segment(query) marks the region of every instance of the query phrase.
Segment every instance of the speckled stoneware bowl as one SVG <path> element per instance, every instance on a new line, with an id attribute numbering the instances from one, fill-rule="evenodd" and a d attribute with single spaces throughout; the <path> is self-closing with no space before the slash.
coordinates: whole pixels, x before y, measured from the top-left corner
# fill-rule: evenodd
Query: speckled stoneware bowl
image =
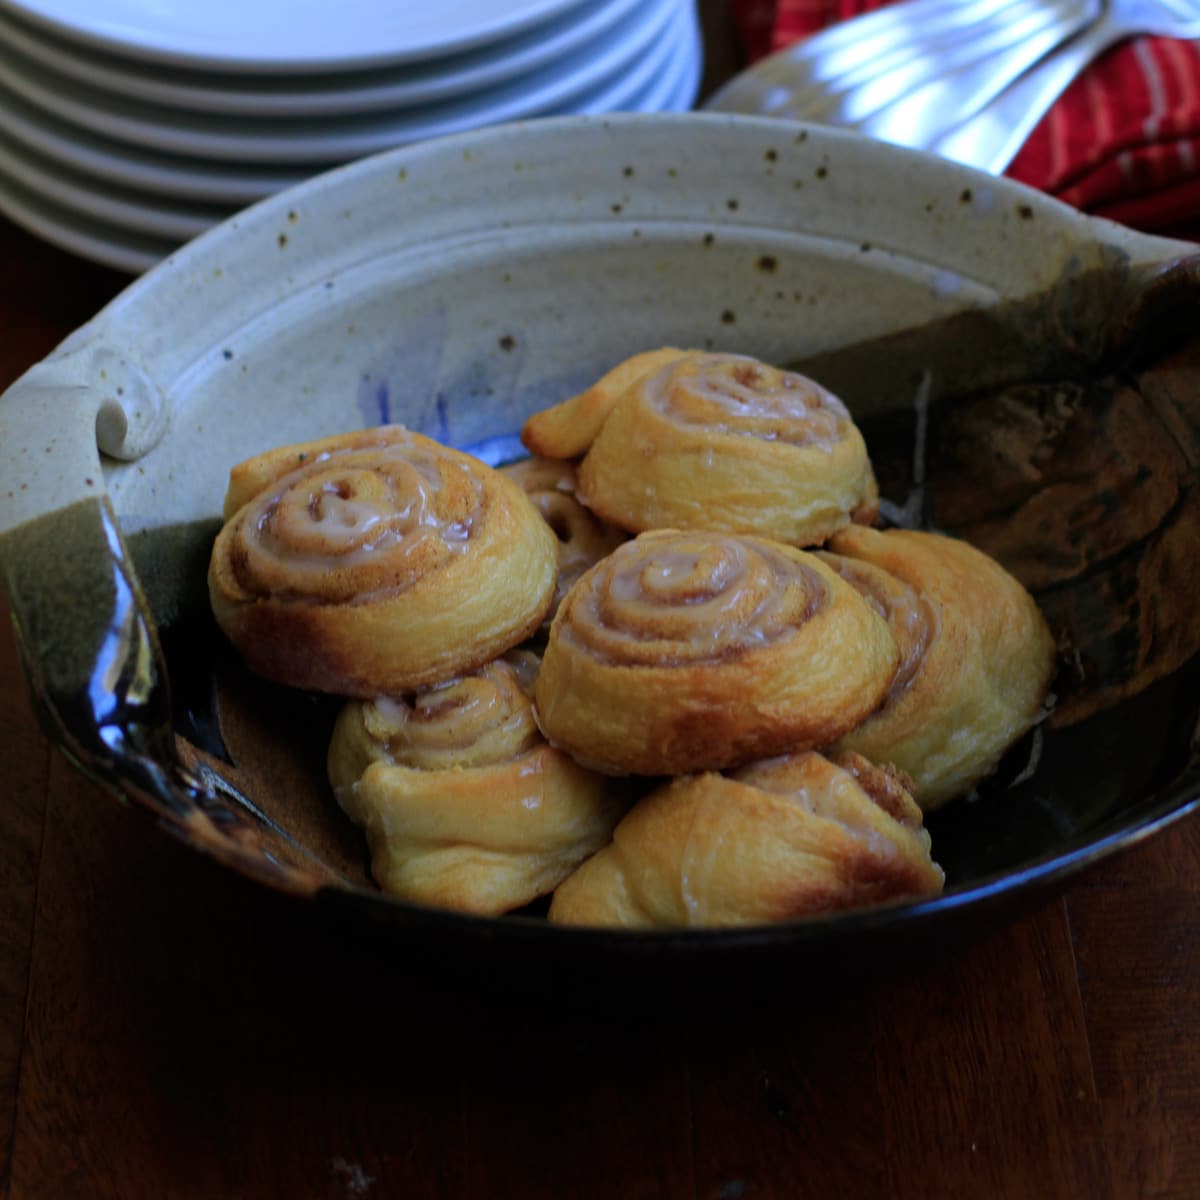
<path id="1" fill-rule="evenodd" d="M 0 554 L 30 685 L 59 744 L 73 760 L 215 860 L 314 906 L 342 906 L 466 956 L 495 950 L 533 963 L 807 962 L 821 949 L 843 954 L 1007 909 L 1196 807 L 1200 553 L 1200 278 L 1189 245 L 1150 238 L 1078 214 L 1021 187 L 847 133 L 711 114 L 542 121 L 406 148 L 325 175 L 235 217 L 140 279 L 0 398 Z M 928 821 L 949 887 L 933 902 L 754 930 L 635 934 L 554 928 L 532 912 L 490 921 L 423 909 L 382 896 L 370 884 L 363 841 L 334 806 L 323 776 L 328 703 L 250 678 L 213 628 L 203 579 L 230 466 L 262 449 L 394 420 L 497 461 L 512 453 L 522 417 L 581 388 L 625 355 L 663 343 L 728 349 L 807 369 L 843 395 L 864 429 L 892 515 L 970 538 L 1001 559 L 1035 592 L 1063 647 L 1053 715 L 1015 749 L 977 795 L 951 804 Z"/>

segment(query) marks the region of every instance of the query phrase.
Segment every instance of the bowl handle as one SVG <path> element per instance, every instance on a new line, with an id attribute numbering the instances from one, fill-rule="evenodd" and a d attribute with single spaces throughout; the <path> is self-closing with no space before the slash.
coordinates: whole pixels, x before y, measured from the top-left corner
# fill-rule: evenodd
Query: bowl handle
<path id="1" fill-rule="evenodd" d="M 145 373 L 97 340 L 76 340 L 19 378 L 0 400 L 0 575 L 8 594 L 19 652 L 40 718 L 54 740 L 88 773 L 109 784 L 119 776 L 159 806 L 179 816 L 195 802 L 194 790 L 170 769 L 175 760 L 167 679 L 155 627 L 105 488 L 99 450 L 120 458 L 136 458 L 156 444 L 166 425 L 167 402 Z"/>
<path id="2" fill-rule="evenodd" d="M 8 594 L 18 650 L 37 712 L 50 737 L 81 770 L 117 794 L 140 802 L 183 840 L 248 875 L 295 895 L 312 895 L 330 882 L 332 875 L 240 797 L 203 765 L 189 768 L 177 754 L 167 669 L 154 620 L 105 486 L 100 454 L 133 460 L 153 448 L 167 426 L 167 400 L 143 370 L 87 335 L 87 326 L 54 355 L 30 370 L 0 397 L 0 582 Z"/>

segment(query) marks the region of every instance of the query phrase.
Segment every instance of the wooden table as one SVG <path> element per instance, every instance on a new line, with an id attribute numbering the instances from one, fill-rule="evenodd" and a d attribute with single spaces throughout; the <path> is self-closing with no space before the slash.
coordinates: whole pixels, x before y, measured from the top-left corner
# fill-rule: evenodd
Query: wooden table
<path id="1" fill-rule="evenodd" d="M 911 975 L 851 986 L 817 976 L 786 994 L 750 995 L 728 1008 L 637 993 L 597 1005 L 547 992 L 508 999 L 503 978 L 479 989 L 409 969 L 402 941 L 368 951 L 308 906 L 251 886 L 163 836 L 148 819 L 84 779 L 37 731 L 6 624 L 0 635 L 0 882 L 0 1190 L 18 1200 L 88 1197 L 393 1197 L 822 1197 L 1196 1198 L 1200 1192 L 1200 822 L 1191 818 L 1096 871 L 1039 911 Z M 0 390 L 125 285 L 122 277 L 68 256 L 0 220 Z"/>

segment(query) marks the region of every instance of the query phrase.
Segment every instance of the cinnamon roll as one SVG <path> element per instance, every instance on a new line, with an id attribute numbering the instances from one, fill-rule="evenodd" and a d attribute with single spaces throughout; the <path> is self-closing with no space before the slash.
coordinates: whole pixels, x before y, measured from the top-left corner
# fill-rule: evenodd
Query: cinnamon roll
<path id="1" fill-rule="evenodd" d="M 579 407 L 587 412 L 575 440 L 560 439 L 560 449 L 585 454 L 579 472 L 579 495 L 603 520 L 633 532 L 659 528 L 700 529 L 759 535 L 799 546 L 816 545 L 853 520 L 871 522 L 878 512 L 878 492 L 863 437 L 840 400 L 813 380 L 743 355 L 661 351 L 629 361 L 589 392 L 527 422 L 523 435 L 529 446 L 546 447 L 542 425 L 561 423 Z M 603 393 L 604 404 L 586 402 L 597 389 Z"/>
<path id="2" fill-rule="evenodd" d="M 534 692 L 538 722 L 549 740 L 585 764 L 611 774 L 674 774 L 727 767 L 785 751 L 828 744 L 862 721 L 884 698 L 900 656 L 886 622 L 835 572 L 811 554 L 768 540 L 714 533 L 661 531 L 639 535 L 585 573 L 567 596 L 553 622 Z"/>
<path id="3" fill-rule="evenodd" d="M 553 616 L 566 593 L 584 571 L 609 554 L 629 537 L 625 532 L 605 524 L 578 500 L 576 471 L 572 462 L 535 456 L 502 468 L 502 472 L 517 482 L 529 496 L 558 539 L 558 575 L 554 602 L 546 620 Z"/>
<path id="4" fill-rule="evenodd" d="M 216 539 L 209 568 L 210 599 L 218 622 L 253 670 L 278 682 L 342 695 L 366 697 L 414 688 L 473 668 L 501 654 L 536 630 L 552 601 L 557 573 L 557 540 L 519 486 L 477 460 L 399 427 L 388 426 L 276 450 L 233 468 L 226 503 L 226 523 Z"/>
<path id="5" fill-rule="evenodd" d="M 930 897 L 942 891 L 944 874 L 931 857 L 929 834 L 902 777 L 853 754 L 827 757 L 809 751 L 752 764 L 731 776 L 709 773 L 675 779 L 639 802 L 617 826 L 611 843 L 583 864 L 555 893 L 548 918 L 562 924 L 629 927 L 742 926 L 768 923 Z"/>
<path id="6" fill-rule="evenodd" d="M 608 840 L 625 806 L 607 790 L 605 781 L 546 744 L 535 724 L 527 690 L 538 665 L 535 656 L 519 650 L 468 675 L 404 696 L 349 702 L 338 716 L 328 755 L 328 774 L 340 806 L 366 833 L 374 877 L 385 891 L 416 902 L 488 916 L 513 910 L 548 892 Z"/>
<path id="7" fill-rule="evenodd" d="M 554 459 L 578 458 L 588 450 L 615 405 L 629 389 L 647 376 L 693 352 L 665 347 L 638 354 L 621 362 L 585 391 L 562 403 L 529 417 L 521 431 L 522 441 L 532 454 Z"/>
<path id="8" fill-rule="evenodd" d="M 935 534 L 900 530 L 880 531 L 854 527 L 837 534 L 821 557 L 864 596 L 888 622 L 901 650 L 901 664 L 880 709 L 836 743 L 837 748 L 856 751 L 877 762 L 891 762 L 912 777 L 921 807 L 927 812 L 968 790 L 996 766 L 1004 751 L 1035 723 L 1048 690 L 1055 665 L 1055 641 L 1033 598 L 999 563 L 963 541 Z"/>

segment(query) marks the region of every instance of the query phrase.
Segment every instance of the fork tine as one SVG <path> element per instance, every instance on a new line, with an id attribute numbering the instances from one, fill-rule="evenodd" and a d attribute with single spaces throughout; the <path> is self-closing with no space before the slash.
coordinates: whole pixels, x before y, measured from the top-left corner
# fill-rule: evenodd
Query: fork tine
<path id="1" fill-rule="evenodd" d="M 831 62 L 829 72 L 797 88 L 797 103 L 790 106 L 791 112 L 807 111 L 807 102 L 800 99 L 807 91 L 815 99 L 817 95 L 843 94 L 855 87 L 893 72 L 906 74 L 906 68 L 918 66 L 916 82 L 935 73 L 945 73 L 994 49 L 1006 46 L 1023 35 L 1053 21 L 1060 8 L 1081 8 L 1088 0 L 1055 0 L 1048 6 L 1046 0 L 1015 0 L 996 12 L 992 20 L 950 25 L 930 33 L 924 27 L 911 29 L 909 39 L 883 55 L 865 45 L 855 61 L 847 54 L 845 70 L 835 74 L 836 62 Z M 906 88 L 894 93 L 899 96 Z"/>
<path id="2" fill-rule="evenodd" d="M 900 42 L 913 40 L 913 30 L 991 18 L 1019 0 L 902 0 L 846 22 L 840 22 L 808 37 L 778 55 L 797 65 L 819 64 L 827 60 L 837 60 L 839 52 L 849 50 L 857 60 L 865 47 L 873 54 Z"/>
<path id="3" fill-rule="evenodd" d="M 1004 55 L 978 59 L 962 68 L 932 81 L 902 97 L 894 104 L 878 110 L 857 126 L 864 132 L 889 141 L 903 140 L 910 145 L 925 146 L 944 128 L 946 111 L 955 110 L 966 120 L 983 108 L 1026 70 L 1063 40 L 1063 30 L 1048 26 L 1016 41 Z"/>
<path id="4" fill-rule="evenodd" d="M 1130 15 L 1108 0 L 1102 18 L 1053 53 L 1040 60 L 975 115 L 963 121 L 931 142 L 928 147 L 948 158 L 998 174 L 1007 167 L 1049 108 L 1088 65 L 1109 47 L 1135 32 L 1148 31 L 1162 36 L 1193 37 L 1200 35 L 1200 0 L 1155 0 Z"/>
<path id="5" fill-rule="evenodd" d="M 788 114 L 800 119 L 822 119 L 857 126 L 878 136 L 895 137 L 907 121 L 919 121 L 931 105 L 933 85 L 949 76 L 958 75 L 987 60 L 1030 62 L 1094 17 L 1093 0 L 1060 0 L 1050 6 L 1041 1 L 1029 4 L 1019 20 L 1006 21 L 991 28 L 969 30 L 951 42 L 925 47 L 900 64 L 871 64 L 843 90 L 831 85 L 804 89 L 787 108 Z M 875 130 L 872 119 L 879 112 L 888 132 Z M 890 105 L 896 114 L 880 113 Z"/>
<path id="6" fill-rule="evenodd" d="M 808 67 L 804 77 L 814 82 L 829 84 L 850 74 L 879 73 L 911 56 L 916 51 L 958 40 L 995 24 L 1002 25 L 1021 18 L 1025 11 L 1042 7 L 1044 0 L 969 0 L 931 13 L 916 13 L 917 4 L 899 4 L 882 11 L 912 10 L 908 20 L 852 40 L 845 45 L 831 47 L 819 43 L 820 34 L 800 44 L 806 53 L 791 60 Z M 843 25 L 834 30 L 844 31 Z"/>
<path id="7" fill-rule="evenodd" d="M 1200 0 L 901 0 L 891 6 L 839 24 L 771 57 L 727 83 L 703 106 L 717 111 L 750 112 L 857 127 L 862 133 L 909 146 L 935 148 L 949 156 L 1001 171 L 1028 130 L 1029 111 L 1044 112 L 1045 104 L 1098 53 L 1123 38 L 1145 34 L 1181 39 L 1200 38 Z"/>
<path id="8" fill-rule="evenodd" d="M 904 0 L 884 11 L 915 13 L 914 19 L 824 53 L 826 34 L 836 33 L 844 41 L 846 26 L 837 26 L 764 61 L 751 75 L 738 78 L 711 98 L 708 108 L 758 112 L 795 119 L 826 120 L 851 124 L 868 119 L 872 113 L 942 75 L 976 60 L 982 53 L 1011 46 L 1015 40 L 1047 24 L 1064 21 L 1097 0 L 952 0 Z M 849 21 L 850 26 L 867 21 L 866 17 Z"/>

